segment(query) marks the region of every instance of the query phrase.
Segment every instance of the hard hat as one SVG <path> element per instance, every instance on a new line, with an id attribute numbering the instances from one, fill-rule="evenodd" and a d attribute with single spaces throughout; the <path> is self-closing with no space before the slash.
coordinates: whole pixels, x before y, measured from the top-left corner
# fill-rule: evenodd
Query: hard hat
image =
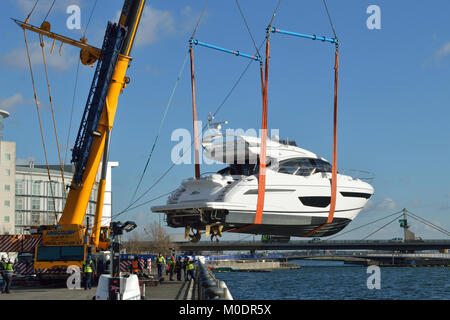
<path id="1" fill-rule="evenodd" d="M 3 254 L 2 257 L 3 260 L 8 258 L 7 254 Z"/>

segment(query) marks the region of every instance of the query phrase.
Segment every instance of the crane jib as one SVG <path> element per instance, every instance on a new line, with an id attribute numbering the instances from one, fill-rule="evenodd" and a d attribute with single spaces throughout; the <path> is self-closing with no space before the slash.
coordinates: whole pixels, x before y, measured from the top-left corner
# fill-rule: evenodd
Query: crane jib
<path id="1" fill-rule="evenodd" d="M 98 62 L 85 108 L 72 155 L 72 162 L 75 166 L 75 173 L 73 179 L 74 185 L 81 185 L 85 169 L 90 153 L 95 136 L 94 134 L 98 127 L 103 109 L 105 105 L 106 99 L 111 81 L 126 34 L 126 29 L 116 24 L 109 22 L 106 32 L 103 44 L 100 58 Z"/>

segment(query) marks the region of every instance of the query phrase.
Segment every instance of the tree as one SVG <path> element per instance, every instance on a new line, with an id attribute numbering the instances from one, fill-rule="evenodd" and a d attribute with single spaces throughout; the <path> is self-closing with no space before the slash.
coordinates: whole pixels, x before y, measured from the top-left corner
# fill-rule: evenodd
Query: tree
<path id="1" fill-rule="evenodd" d="M 149 242 L 148 249 L 153 252 L 157 253 L 161 252 L 164 256 L 172 253 L 172 249 L 177 249 L 174 243 L 171 241 L 169 236 L 161 225 L 157 222 L 153 222 L 147 226 L 144 230 L 146 234 L 146 238 Z"/>

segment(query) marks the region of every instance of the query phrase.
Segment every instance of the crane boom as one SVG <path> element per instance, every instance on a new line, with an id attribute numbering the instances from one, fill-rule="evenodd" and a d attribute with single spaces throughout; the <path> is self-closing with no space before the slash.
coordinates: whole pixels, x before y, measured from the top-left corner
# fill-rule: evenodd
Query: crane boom
<path id="1" fill-rule="evenodd" d="M 76 171 L 64 210 L 58 224 L 82 224 L 100 163 L 104 150 L 109 151 L 105 146 L 110 129 L 112 129 L 119 95 L 126 85 L 126 72 L 131 58 L 128 56 L 131 50 L 144 5 L 145 0 L 125 0 L 121 16 L 118 25 L 109 24 L 105 36 L 104 47 L 101 52 L 105 54 L 105 61 L 99 61 L 93 82 L 74 150 L 72 161 L 76 167 Z M 127 29 L 126 35 L 122 39 L 121 30 Z M 103 188 L 104 194 L 104 186 L 100 185 L 99 189 Z M 116 44 L 121 48 L 116 50 Z"/>
<path id="2" fill-rule="evenodd" d="M 78 41 L 50 32 L 49 28 L 31 26 L 25 22 L 14 21 L 23 28 L 62 42 L 81 48 L 80 58 L 83 64 L 91 64 L 98 60 L 79 131 L 73 151 L 72 160 L 75 166 L 75 171 L 66 203 L 62 214 L 56 226 L 41 226 L 42 243 L 35 248 L 34 269 L 66 268 L 71 265 L 82 265 L 87 253 L 88 245 L 86 234 L 86 228 L 83 224 L 87 208 L 100 164 L 103 157 L 103 167 L 99 184 L 96 212 L 93 229 L 93 245 L 98 248 L 102 214 L 102 210 L 106 181 L 106 172 L 109 150 L 109 138 L 113 125 L 119 97 L 129 80 L 125 75 L 131 60 L 130 54 L 146 0 L 124 0 L 122 11 L 118 23 L 108 23 L 102 48 L 98 49 L 86 44 L 86 38 Z"/>

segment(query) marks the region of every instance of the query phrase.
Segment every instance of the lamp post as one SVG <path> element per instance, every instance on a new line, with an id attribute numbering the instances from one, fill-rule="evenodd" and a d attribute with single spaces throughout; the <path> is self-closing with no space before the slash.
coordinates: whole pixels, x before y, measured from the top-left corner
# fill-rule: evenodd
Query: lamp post
<path id="1" fill-rule="evenodd" d="M 121 241 L 121 237 L 124 231 L 129 232 L 133 230 L 137 227 L 136 223 L 132 221 L 128 221 L 124 223 L 120 222 L 111 222 L 110 226 L 112 242 L 111 248 L 112 260 L 111 277 L 118 277 L 120 272 L 120 259 Z"/>

